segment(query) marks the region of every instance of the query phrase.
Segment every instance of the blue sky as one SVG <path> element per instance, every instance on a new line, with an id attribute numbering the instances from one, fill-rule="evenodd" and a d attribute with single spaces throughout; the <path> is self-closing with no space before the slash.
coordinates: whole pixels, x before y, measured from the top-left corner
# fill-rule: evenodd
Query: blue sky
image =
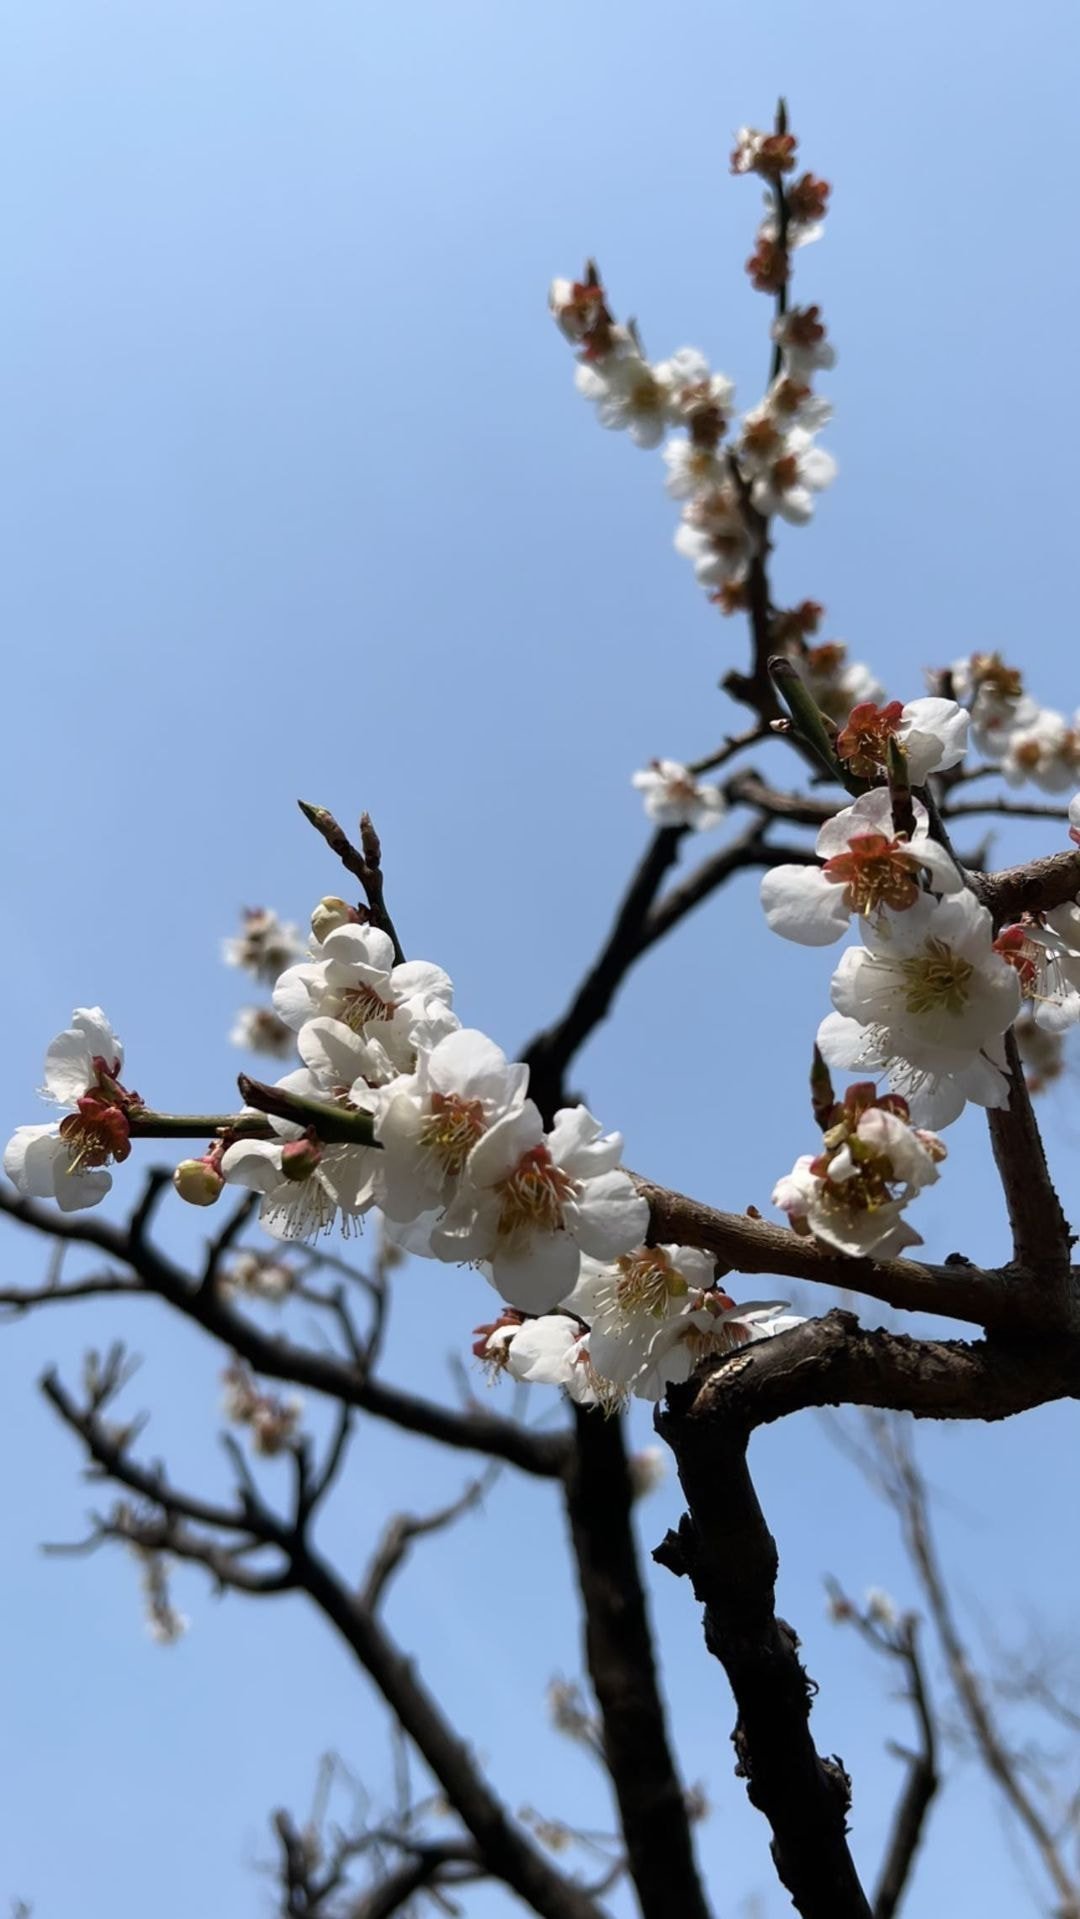
<path id="1" fill-rule="evenodd" d="M 1021 659 L 1040 698 L 1070 710 L 1079 696 L 1065 539 L 1074 501 L 1072 118 L 1078 32 L 1071 6 L 703 5 L 282 4 L 282 0 L 39 0 L 6 20 L 0 92 L 4 465 L 0 591 L 6 654 L 6 1127 L 32 1117 L 44 1046 L 76 1004 L 103 1002 L 126 1040 L 134 1085 L 161 1106 L 227 1105 L 238 1062 L 224 1042 L 238 990 L 215 956 L 242 902 L 268 901 L 301 917 L 338 876 L 293 800 L 375 813 L 406 947 L 452 971 L 463 1016 L 512 1048 L 556 1010 L 599 939 L 644 830 L 628 774 L 652 754 L 701 755 L 734 720 L 715 683 L 744 653 L 676 557 L 658 459 L 596 429 L 544 307 L 548 279 L 598 255 L 619 311 L 636 313 L 651 354 L 698 344 L 753 404 L 764 378 L 766 305 L 741 274 L 758 211 L 755 187 L 726 177 L 731 131 L 787 92 L 807 164 L 836 183 L 827 241 L 800 257 L 800 292 L 823 302 L 841 357 L 829 384 L 840 478 L 812 530 L 781 536 L 777 592 L 826 602 L 828 628 L 910 698 L 925 666 L 988 645 Z M 32 1384 L 42 1366 L 124 1331 L 146 1360 L 130 1398 L 156 1412 L 148 1443 L 194 1483 L 219 1481 L 216 1356 L 147 1303 L 122 1316 L 105 1306 L 4 1328 L 0 1455 L 8 1542 L 0 1746 L 7 1787 L 0 1897 L 32 1899 L 36 1919 L 108 1909 L 112 1919 L 163 1918 L 266 1913 L 267 1810 L 305 1803 L 319 1752 L 333 1746 L 376 1788 L 385 1773 L 382 1708 L 302 1605 L 216 1604 L 195 1578 L 177 1583 L 194 1630 L 166 1655 L 143 1638 L 133 1569 L 118 1558 L 41 1560 L 39 1540 L 74 1536 L 92 1496 Z M 725 1206 L 760 1205 L 807 1140 L 802 1074 L 833 960 L 769 941 L 749 881 L 730 888 L 636 974 L 580 1066 L 594 1111 L 626 1133 L 628 1162 Z M 515 1804 L 601 1825 L 605 1798 L 578 1756 L 540 1730 L 547 1677 L 578 1671 L 577 1622 L 552 1493 L 507 1479 L 452 1539 L 431 1542 L 392 1600 L 391 1617 Z M 856 1779 L 854 1845 L 871 1877 L 899 1779 L 884 1739 L 908 1734 L 885 1674 L 823 1619 L 823 1575 L 913 1596 L 891 1532 L 812 1415 L 755 1439 L 755 1472 L 783 1557 L 780 1605 L 806 1641 L 820 1748 L 841 1751 Z M 1005 1639 L 1036 1609 L 1063 1631 L 1077 1577 L 1073 1483 L 1050 1466 L 1074 1432 L 1068 1413 L 1050 1408 L 1012 1427 L 922 1435 L 962 1600 Z M 653 1599 L 683 1765 L 717 1807 L 700 1838 L 720 1912 L 782 1913 L 760 1825 L 731 1776 L 729 1695 L 705 1656 L 690 1594 L 657 1574 Z M 962 1892 L 989 1919 L 1022 1910 L 1028 1881 L 970 1762 L 954 1762 L 909 1914 L 930 1919 Z M 437 1501 L 463 1471 L 413 1442 L 365 1426 L 329 1540 L 358 1569 L 382 1511 Z M 480 1280 L 406 1272 L 388 1368 L 434 1391 L 491 1299 Z M 919 1205 L 929 1253 L 1003 1257 L 1004 1223 L 977 1114 L 953 1129 L 946 1177 Z M 1049 1131 L 1067 1211 L 1077 1212 L 1077 1122 L 1055 1099 Z M 640 1513 L 647 1549 L 680 1509 L 669 1484 Z M 9 1235 L 5 1271 L 32 1279 L 43 1249 Z M 996 842 L 1003 859 L 1058 843 L 1052 828 Z M 202 1223 L 169 1208 L 170 1243 L 195 1248 Z M 504 1894 L 470 1895 L 470 1916 L 509 1913 Z"/>

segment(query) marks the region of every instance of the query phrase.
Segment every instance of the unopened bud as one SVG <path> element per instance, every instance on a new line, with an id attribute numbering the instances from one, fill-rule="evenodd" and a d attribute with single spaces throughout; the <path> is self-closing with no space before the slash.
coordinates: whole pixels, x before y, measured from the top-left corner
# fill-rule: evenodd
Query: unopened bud
<path id="1" fill-rule="evenodd" d="M 322 1146 L 316 1138 L 307 1137 L 287 1142 L 282 1148 L 282 1173 L 284 1178 L 299 1182 L 306 1180 L 316 1171 L 322 1156 Z"/>
<path id="2" fill-rule="evenodd" d="M 210 1206 L 218 1200 L 225 1184 L 223 1178 L 206 1159 L 185 1159 L 174 1169 L 173 1184 L 178 1195 L 188 1203 L 199 1206 Z"/>
<path id="3" fill-rule="evenodd" d="M 329 934 L 344 925 L 357 922 L 358 916 L 354 909 L 349 906 L 346 901 L 336 896 L 327 896 L 319 901 L 311 915 L 311 930 L 316 941 L 321 944 Z"/>

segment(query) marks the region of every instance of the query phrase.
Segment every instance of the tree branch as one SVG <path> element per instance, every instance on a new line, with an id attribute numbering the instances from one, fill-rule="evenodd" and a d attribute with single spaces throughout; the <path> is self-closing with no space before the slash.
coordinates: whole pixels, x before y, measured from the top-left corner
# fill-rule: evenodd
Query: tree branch
<path id="1" fill-rule="evenodd" d="M 566 1478 L 566 1502 L 584 1612 L 587 1664 L 601 1714 L 603 1755 L 615 1790 L 630 1870 L 643 1919 L 709 1919 L 709 1910 L 697 1871 L 686 1799 L 669 1745 L 665 1713 L 657 1678 L 646 1598 L 639 1571 L 631 1514 L 632 1499 L 621 1419 L 607 1420 L 593 1409 L 575 1408 L 577 1444 Z"/>

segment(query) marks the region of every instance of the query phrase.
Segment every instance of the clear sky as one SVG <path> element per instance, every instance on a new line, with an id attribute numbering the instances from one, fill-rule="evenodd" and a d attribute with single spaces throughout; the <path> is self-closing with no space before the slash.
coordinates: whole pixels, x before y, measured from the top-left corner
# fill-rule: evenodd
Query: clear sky
<path id="1" fill-rule="evenodd" d="M 1042 700 L 1071 709 L 1080 695 L 1068 538 L 1075 513 L 1075 9 L 1070 5 L 698 3 L 307 0 L 34 0 L 0 28 L 0 272 L 4 279 L 2 603 L 6 892 L 4 1130 L 34 1117 L 43 1047 L 77 1004 L 103 1002 L 127 1043 L 132 1083 L 163 1107 L 228 1105 L 237 1060 L 224 1043 L 238 989 L 215 955 L 242 902 L 269 902 L 300 917 L 339 880 L 294 797 L 376 815 L 407 949 L 451 970 L 463 1015 L 512 1049 L 556 1010 L 594 947 L 645 832 L 629 772 L 653 754 L 704 754 L 735 719 L 715 685 L 745 642 L 709 608 L 675 551 L 659 461 L 595 427 L 544 307 L 548 280 L 597 253 L 619 311 L 636 313 L 651 354 L 697 344 L 752 403 L 761 394 L 766 308 L 741 273 L 757 215 L 757 189 L 726 174 L 732 131 L 787 93 L 807 164 L 836 183 L 827 240 L 799 258 L 800 291 L 823 301 L 841 359 L 830 384 L 840 478 L 812 530 L 781 536 L 778 591 L 827 603 L 827 628 L 911 698 L 925 666 L 988 645 L 1020 658 Z M 227 1919 L 266 1913 L 270 1806 L 305 1807 L 319 1752 L 333 1746 L 377 1789 L 386 1774 L 383 1711 L 300 1602 L 217 1604 L 193 1575 L 176 1583 L 194 1629 L 169 1653 L 144 1638 L 132 1566 L 40 1559 L 38 1541 L 75 1536 L 93 1496 L 32 1385 L 43 1364 L 125 1331 L 146 1360 L 130 1402 L 156 1409 L 147 1443 L 193 1483 L 220 1482 L 215 1354 L 149 1303 L 122 1315 L 104 1305 L 3 1329 L 0 1453 L 5 1534 L 5 1650 L 0 1659 L 0 1899 L 31 1899 L 36 1919 Z M 724 1206 L 760 1205 L 808 1139 L 802 1075 L 834 955 L 806 955 L 767 936 L 749 880 L 715 901 L 637 973 L 580 1067 L 595 1112 L 626 1133 L 628 1162 Z M 453 1538 L 432 1543 L 393 1596 L 391 1618 L 515 1804 L 600 1826 L 606 1806 L 582 1759 L 540 1728 L 547 1677 L 578 1671 L 577 1623 L 553 1493 L 508 1478 Z M 822 1686 L 814 1727 L 855 1774 L 854 1846 L 872 1877 L 901 1771 L 883 1744 L 909 1732 L 886 1675 L 824 1619 L 823 1575 L 914 1597 L 891 1532 L 814 1416 L 754 1440 L 757 1481 L 783 1556 L 780 1601 Z M 976 1627 L 1019 1638 L 1035 1610 L 1060 1632 L 1076 1611 L 1074 1420 L 1051 1408 L 1016 1425 L 923 1434 L 959 1592 Z M 721 1914 L 781 1915 L 761 1825 L 731 1775 L 731 1702 L 686 1590 L 658 1573 L 653 1598 L 684 1769 L 715 1801 L 700 1841 Z M 1029 1881 L 972 1764 L 954 1759 L 908 1912 L 933 1919 L 960 1899 L 988 1919 L 1015 1919 Z M 366 1425 L 332 1540 L 358 1570 L 381 1511 L 437 1501 L 463 1468 Z M 1004 1224 L 977 1113 L 952 1130 L 946 1177 L 918 1206 L 930 1255 L 1004 1256 Z M 407 1272 L 389 1369 L 433 1391 L 491 1301 L 480 1279 Z M 1078 1214 L 1077 1120 L 1056 1101 L 1051 1135 L 1067 1211 Z M 670 1483 L 640 1513 L 646 1549 L 680 1510 Z M 4 1272 L 31 1280 L 44 1250 L 8 1234 Z M 174 1203 L 166 1230 L 182 1249 L 202 1227 Z M 1048 850 L 1058 836 L 1036 828 L 998 851 Z M 478 1919 L 511 1911 L 496 1891 L 469 1896 Z"/>

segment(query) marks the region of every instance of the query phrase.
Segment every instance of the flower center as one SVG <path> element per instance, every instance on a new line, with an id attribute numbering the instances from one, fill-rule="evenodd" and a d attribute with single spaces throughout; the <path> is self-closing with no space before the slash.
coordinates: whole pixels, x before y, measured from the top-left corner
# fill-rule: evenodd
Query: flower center
<path id="1" fill-rule="evenodd" d="M 918 900 L 920 890 L 916 876 L 917 863 L 906 849 L 908 843 L 899 837 L 888 839 L 883 834 L 869 833 L 852 837 L 846 852 L 828 860 L 823 869 L 826 879 L 845 887 L 845 903 L 851 911 L 867 917 L 883 905 L 898 910 L 909 908 Z"/>
<path id="2" fill-rule="evenodd" d="M 393 1001 L 384 999 L 373 987 L 365 982 L 344 990 L 339 994 L 338 1010 L 334 1016 L 353 1031 L 359 1033 L 369 1021 L 392 1021 L 396 1007 Z"/>
<path id="3" fill-rule="evenodd" d="M 485 1129 L 483 1101 L 467 1099 L 456 1093 L 444 1094 L 436 1092 L 431 1095 L 431 1110 L 421 1127 L 421 1142 L 435 1157 L 444 1171 L 452 1175 L 460 1173 L 472 1148 Z"/>
<path id="4" fill-rule="evenodd" d="M 69 1168 L 71 1172 L 103 1167 L 111 1160 L 122 1161 L 130 1154 L 130 1135 L 127 1120 L 120 1108 L 87 1095 L 78 1101 L 77 1110 L 64 1118 L 59 1124 L 59 1133 L 70 1151 Z"/>
<path id="5" fill-rule="evenodd" d="M 838 735 L 836 749 L 838 756 L 848 763 L 852 772 L 860 778 L 873 778 L 887 763 L 888 740 L 898 734 L 903 712 L 902 702 L 894 701 L 880 708 L 868 700 L 852 708 L 847 724 Z"/>
<path id="6" fill-rule="evenodd" d="M 523 1155 L 514 1169 L 497 1187 L 500 1209 L 497 1231 L 499 1239 L 509 1246 L 525 1244 L 537 1233 L 553 1233 L 563 1228 L 563 1206 L 578 1190 L 576 1182 L 553 1162 L 547 1146 L 540 1144 Z"/>
<path id="7" fill-rule="evenodd" d="M 622 1256 L 615 1261 L 620 1276 L 614 1288 L 616 1308 L 623 1314 L 646 1313 L 658 1318 L 663 1316 L 671 1299 L 685 1295 L 688 1290 L 686 1281 L 672 1266 L 668 1257 L 660 1248 L 643 1248 L 637 1252 Z"/>
<path id="8" fill-rule="evenodd" d="M 905 1001 L 908 1012 L 919 1015 L 941 1010 L 956 1016 L 963 1011 L 970 997 L 969 987 L 975 968 L 940 940 L 929 939 L 921 952 L 901 962 L 900 968 L 905 984 Z"/>

